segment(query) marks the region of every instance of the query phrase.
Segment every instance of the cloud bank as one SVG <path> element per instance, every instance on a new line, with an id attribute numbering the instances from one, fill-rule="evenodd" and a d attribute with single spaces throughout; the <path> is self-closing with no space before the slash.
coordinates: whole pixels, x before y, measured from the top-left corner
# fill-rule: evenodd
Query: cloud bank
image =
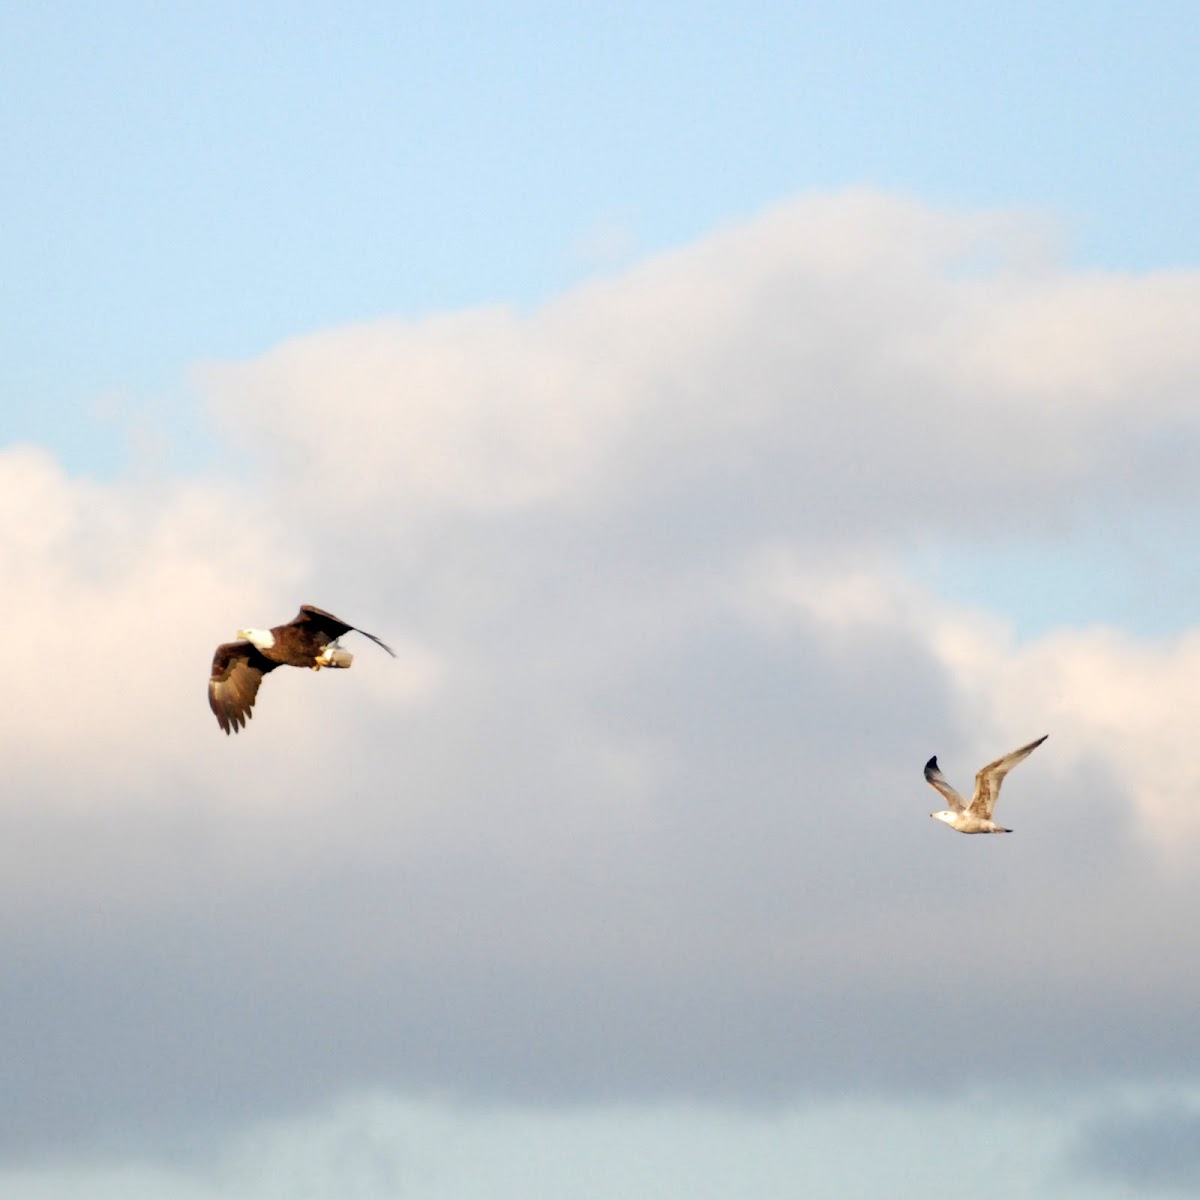
<path id="1" fill-rule="evenodd" d="M 755 1104 L 807 1095 L 945 1095 L 964 1088 L 1177 1079 L 1193 1060 L 1195 928 L 1198 769 L 1190 757 L 1196 629 L 1149 640 L 1117 628 L 1063 627 L 1023 642 L 988 596 L 952 604 L 905 570 L 906 556 L 1025 539 L 1063 546 L 1119 513 L 1184 520 L 1196 509 L 1197 276 L 1076 276 L 1039 252 L 1035 226 L 1015 216 L 940 213 L 894 197 L 858 193 L 802 200 L 525 313 L 496 309 L 324 331 L 243 362 L 196 370 L 232 458 L 227 476 L 107 487 L 66 476 L 43 450 L 13 447 L 0 456 L 0 568 L 10 580 L 9 675 L 23 690 L 6 726 L 0 1006 L 9 1074 L 0 1138 L 8 1155 L 285 1112 L 363 1087 L 501 1101 L 692 1099 Z M 347 673 L 275 672 L 244 735 L 222 738 L 201 696 L 211 649 L 240 626 L 287 620 L 301 601 L 320 604 L 398 645 L 397 664 L 361 644 Z M 933 752 L 961 788 L 984 761 L 1046 731 L 1052 739 L 1007 782 L 1002 806 L 1014 837 L 965 839 L 933 826 L 920 764 Z M 1137 570 L 1114 548 L 1113 573 Z"/>

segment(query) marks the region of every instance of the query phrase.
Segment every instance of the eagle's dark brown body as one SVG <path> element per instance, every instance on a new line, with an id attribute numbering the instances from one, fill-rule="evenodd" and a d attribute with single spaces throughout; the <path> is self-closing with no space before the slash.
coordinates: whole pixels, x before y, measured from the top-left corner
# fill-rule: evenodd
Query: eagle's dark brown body
<path id="1" fill-rule="evenodd" d="M 209 702 L 221 728 L 228 734 L 242 728 L 250 717 L 263 676 L 281 665 L 318 669 L 322 667 L 349 667 L 351 655 L 333 648 L 339 637 L 350 631 L 359 631 L 394 656 L 394 652 L 376 636 L 353 626 L 325 611 L 310 605 L 303 605 L 293 621 L 266 631 L 244 630 L 239 633 L 250 636 L 216 647 L 208 688 Z"/>

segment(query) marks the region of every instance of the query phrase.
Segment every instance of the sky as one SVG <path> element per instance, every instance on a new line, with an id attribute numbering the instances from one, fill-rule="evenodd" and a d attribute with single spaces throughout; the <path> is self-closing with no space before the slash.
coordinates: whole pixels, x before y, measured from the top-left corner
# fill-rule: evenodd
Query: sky
<path id="1" fill-rule="evenodd" d="M 0 1192 L 17 1200 L 189 1200 L 707 1197 L 1172 1197 L 1200 1189 L 1198 703 L 1200 283 L 1195 6 L 868 4 L 632 5 L 174 6 L 0 8 L 0 543 L 10 687 L 0 799 Z M 384 638 L 397 658 L 350 634 L 351 671 L 271 674 L 246 731 L 226 738 L 200 696 L 213 648 L 240 628 L 285 621 L 313 602 Z M 998 814 L 1013 836 L 965 839 L 927 818 L 942 803 L 920 776 L 930 754 L 962 791 L 982 764 L 1045 733 L 1049 740 L 1007 779 Z"/>

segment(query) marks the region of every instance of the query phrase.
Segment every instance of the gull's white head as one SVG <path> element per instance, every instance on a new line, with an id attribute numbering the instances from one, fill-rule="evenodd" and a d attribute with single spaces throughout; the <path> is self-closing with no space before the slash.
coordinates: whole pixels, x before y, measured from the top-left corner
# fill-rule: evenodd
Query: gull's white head
<path id="1" fill-rule="evenodd" d="M 253 628 L 245 628 L 237 631 L 237 637 L 248 641 L 261 650 L 273 647 L 275 643 L 274 635 L 268 630 Z"/>
<path id="2" fill-rule="evenodd" d="M 931 818 L 937 819 L 949 824 L 954 825 L 957 814 L 951 810 L 944 810 L 935 812 L 929 814 Z"/>

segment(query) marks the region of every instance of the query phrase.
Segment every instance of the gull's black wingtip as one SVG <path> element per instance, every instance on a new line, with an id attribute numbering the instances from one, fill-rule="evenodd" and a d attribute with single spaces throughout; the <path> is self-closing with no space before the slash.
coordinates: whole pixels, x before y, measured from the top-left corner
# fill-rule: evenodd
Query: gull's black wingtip
<path id="1" fill-rule="evenodd" d="M 937 772 L 939 769 L 936 755 L 929 759 L 924 768 L 924 771 L 927 776 L 933 772 Z"/>

